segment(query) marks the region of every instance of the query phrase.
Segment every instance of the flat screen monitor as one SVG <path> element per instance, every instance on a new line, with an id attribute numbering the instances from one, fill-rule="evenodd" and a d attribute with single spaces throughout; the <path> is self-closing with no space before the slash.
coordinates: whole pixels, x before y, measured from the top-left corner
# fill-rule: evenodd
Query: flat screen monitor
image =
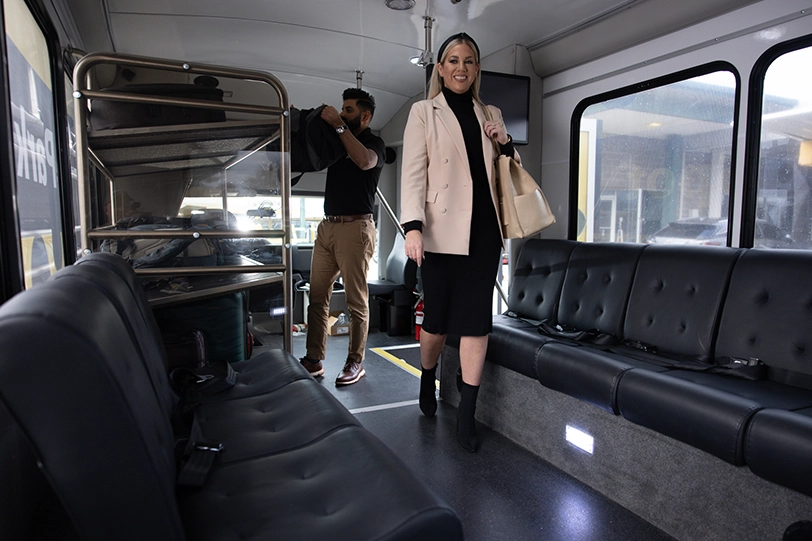
<path id="1" fill-rule="evenodd" d="M 529 113 L 530 77 L 485 71 L 483 69 L 481 81 L 480 96 L 483 103 L 496 106 L 501 110 L 506 127 L 515 144 L 527 144 L 529 132 Z"/>
<path id="2" fill-rule="evenodd" d="M 526 76 L 508 74 L 486 71 L 482 70 L 480 97 L 483 103 L 496 106 L 501 110 L 506 127 L 515 144 L 523 145 L 528 144 L 529 124 L 530 78 Z M 426 89 L 428 90 L 430 77 L 434 64 L 426 66 Z"/>

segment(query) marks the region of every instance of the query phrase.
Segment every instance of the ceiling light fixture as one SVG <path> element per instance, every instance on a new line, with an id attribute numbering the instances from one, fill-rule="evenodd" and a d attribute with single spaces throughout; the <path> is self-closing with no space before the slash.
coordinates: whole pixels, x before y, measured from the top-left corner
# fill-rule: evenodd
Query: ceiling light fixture
<path id="1" fill-rule="evenodd" d="M 395 10 L 402 11 L 412 9 L 415 5 L 415 0 L 385 0 L 385 5 L 389 8 Z"/>
<path id="2" fill-rule="evenodd" d="M 410 59 L 411 63 L 417 66 L 422 67 L 426 67 L 434 62 L 434 56 L 432 52 L 423 50 L 419 55 L 415 56 Z"/>
<path id="3" fill-rule="evenodd" d="M 415 56 L 410 59 L 411 63 L 424 68 L 434 62 L 434 55 L 431 51 L 431 34 L 433 19 L 428 16 L 424 16 L 425 40 L 425 49 Z"/>

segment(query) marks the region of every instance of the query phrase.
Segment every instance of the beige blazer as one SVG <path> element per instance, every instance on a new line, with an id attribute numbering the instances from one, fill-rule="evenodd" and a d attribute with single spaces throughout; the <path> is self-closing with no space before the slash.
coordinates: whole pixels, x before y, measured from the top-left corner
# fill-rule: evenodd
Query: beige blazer
<path id="1" fill-rule="evenodd" d="M 458 121 L 442 93 L 433 99 L 417 102 L 412 106 L 404 133 L 401 175 L 400 220 L 403 224 L 416 220 L 423 223 L 424 251 L 452 254 L 468 255 L 469 249 L 473 199 L 472 179 L 463 135 Z M 494 162 L 495 152 L 492 143 L 482 130 L 482 145 L 494 208 L 499 216 Z M 481 126 L 486 119 L 481 106 L 475 102 L 474 109 Z M 501 110 L 488 105 L 493 120 L 502 120 Z"/>

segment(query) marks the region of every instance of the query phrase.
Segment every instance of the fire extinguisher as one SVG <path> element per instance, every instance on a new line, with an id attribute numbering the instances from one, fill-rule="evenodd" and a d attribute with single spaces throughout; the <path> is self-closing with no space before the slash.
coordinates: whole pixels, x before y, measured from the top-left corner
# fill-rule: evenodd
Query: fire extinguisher
<path id="1" fill-rule="evenodd" d="M 419 341 L 422 325 L 424 313 L 423 311 L 424 307 L 423 298 L 421 294 L 415 306 L 415 339 Z"/>

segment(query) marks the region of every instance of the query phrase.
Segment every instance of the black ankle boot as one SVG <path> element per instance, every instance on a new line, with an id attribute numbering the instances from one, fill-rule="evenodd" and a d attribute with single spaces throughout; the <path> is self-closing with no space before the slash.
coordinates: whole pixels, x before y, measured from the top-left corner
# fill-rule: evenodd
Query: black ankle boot
<path id="1" fill-rule="evenodd" d="M 426 369 L 421 366 L 422 370 L 420 385 L 419 404 L 421 410 L 425 416 L 430 418 L 434 416 L 437 408 L 436 391 L 436 366 L 432 369 Z"/>
<path id="2" fill-rule="evenodd" d="M 477 397 L 479 386 L 472 386 L 463 382 L 457 417 L 457 440 L 460 446 L 465 450 L 470 452 L 474 452 L 478 449 L 479 443 L 476 433 L 476 428 L 474 416 Z"/>

